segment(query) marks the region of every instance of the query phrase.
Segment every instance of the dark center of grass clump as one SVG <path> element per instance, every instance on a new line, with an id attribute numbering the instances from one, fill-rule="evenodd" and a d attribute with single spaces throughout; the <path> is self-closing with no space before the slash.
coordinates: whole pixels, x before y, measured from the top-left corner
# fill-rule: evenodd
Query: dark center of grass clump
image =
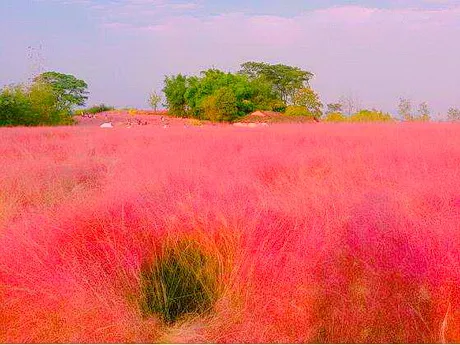
<path id="1" fill-rule="evenodd" d="M 186 240 L 170 244 L 164 249 L 163 254 L 152 263 L 144 265 L 141 274 L 141 281 L 143 292 L 143 298 L 141 305 L 144 315 L 158 314 L 167 324 L 174 323 L 186 314 L 201 314 L 211 310 L 218 294 L 218 283 L 220 271 L 217 259 L 211 255 L 207 255 L 195 241 Z"/>

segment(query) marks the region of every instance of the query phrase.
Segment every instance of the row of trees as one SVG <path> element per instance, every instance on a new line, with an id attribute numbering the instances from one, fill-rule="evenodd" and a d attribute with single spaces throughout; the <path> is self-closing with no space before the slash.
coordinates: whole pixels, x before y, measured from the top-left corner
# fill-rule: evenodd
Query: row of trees
<path id="1" fill-rule="evenodd" d="M 332 121 L 362 121 L 367 118 L 370 121 L 388 121 L 392 119 L 390 114 L 379 111 L 375 109 L 369 110 L 360 110 L 359 102 L 357 100 L 350 97 L 344 97 L 337 103 L 332 103 L 327 105 L 326 118 Z M 400 119 L 406 121 L 430 121 L 431 117 L 431 111 L 427 102 L 421 102 L 415 110 L 410 99 L 404 98 L 400 98 L 398 106 L 398 114 Z M 452 107 L 447 111 L 447 121 L 460 121 L 460 109 Z"/>
<path id="2" fill-rule="evenodd" d="M 0 126 L 28 126 L 51 125 L 65 125 L 73 123 L 72 114 L 73 108 L 77 106 L 84 106 L 87 99 L 88 85 L 82 80 L 80 80 L 71 75 L 63 74 L 55 72 L 45 72 L 34 78 L 30 84 L 26 85 L 22 84 L 16 85 L 12 85 L 5 87 L 0 90 Z"/>
<path id="3" fill-rule="evenodd" d="M 395 121 L 391 114 L 387 113 L 374 109 L 370 110 L 364 109 L 365 110 L 360 110 L 348 116 L 341 112 L 331 112 L 326 114 L 324 120 L 328 122 L 388 122 Z"/>
<path id="4" fill-rule="evenodd" d="M 393 121 L 392 115 L 376 110 L 360 110 L 359 101 L 352 97 L 343 97 L 339 102 L 327 104 L 326 111 L 318 95 L 310 86 L 310 82 L 314 75 L 310 72 L 299 68 L 280 64 L 273 65 L 260 62 L 245 62 L 237 73 L 229 73 L 216 69 L 208 69 L 197 76 L 173 75 L 165 78 L 163 91 L 166 97 L 166 105 L 172 115 L 215 121 L 233 121 L 256 110 L 284 112 L 286 116 L 299 116 L 315 119 L 323 118 L 327 121 L 347 121 L 356 122 L 379 121 Z M 73 123 L 72 112 L 75 107 L 84 106 L 88 97 L 88 85 L 83 81 L 71 75 L 54 72 L 46 72 L 39 75 L 26 85 L 13 85 L 0 89 L 0 126 L 64 125 Z M 400 118 L 406 121 L 430 121 L 430 110 L 426 102 L 421 103 L 415 113 L 410 100 L 402 98 L 399 103 L 398 111 Z M 158 93 L 151 93 L 149 103 L 156 111 L 162 99 Z M 460 121 L 460 109 L 452 108 L 448 112 L 448 121 Z M 102 105 L 84 112 L 95 112 L 112 109 Z"/>
<path id="5" fill-rule="evenodd" d="M 418 106 L 417 113 L 414 113 L 413 110 L 412 105 L 410 100 L 401 97 L 398 107 L 398 111 L 399 115 L 403 120 L 408 121 L 429 121 L 431 117 L 431 112 L 426 102 L 423 102 Z"/>
<path id="6" fill-rule="evenodd" d="M 327 104 L 327 109 L 325 115 L 325 120 L 333 122 L 386 122 L 395 120 L 390 114 L 376 109 L 369 110 L 367 109 L 361 109 L 359 103 L 355 99 L 348 97 L 344 97 L 337 103 Z M 400 118 L 405 121 L 430 121 L 430 110 L 426 102 L 421 103 L 418 108 L 416 113 L 413 112 L 411 101 L 402 97 L 398 106 L 398 113 Z"/>

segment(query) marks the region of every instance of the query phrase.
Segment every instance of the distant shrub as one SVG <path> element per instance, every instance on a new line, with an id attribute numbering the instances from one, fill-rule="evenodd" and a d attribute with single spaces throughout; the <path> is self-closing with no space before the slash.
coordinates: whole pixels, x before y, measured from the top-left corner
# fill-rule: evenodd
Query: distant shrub
<path id="1" fill-rule="evenodd" d="M 92 106 L 92 107 L 85 109 L 80 110 L 81 113 L 94 114 L 100 113 L 108 111 L 111 111 L 115 109 L 113 106 L 109 106 L 104 104 L 105 103 L 100 103 L 102 104 Z"/>
<path id="2" fill-rule="evenodd" d="M 289 106 L 286 108 L 285 115 L 290 116 L 309 116 L 310 114 L 306 108 L 302 106 Z"/>
<path id="3" fill-rule="evenodd" d="M 203 112 L 205 119 L 215 122 L 231 121 L 238 117 L 237 99 L 232 89 L 228 87 L 223 87 L 215 92 L 214 94 L 207 97 L 202 101 L 201 108 Z"/>
<path id="4" fill-rule="evenodd" d="M 203 125 L 202 121 L 201 121 L 197 119 L 189 119 L 188 123 L 192 126 L 201 126 Z"/>
<path id="5" fill-rule="evenodd" d="M 132 116 L 137 115 L 138 112 L 137 109 L 131 108 L 129 109 L 128 110 L 128 114 Z"/>
<path id="6" fill-rule="evenodd" d="M 331 112 L 333 113 L 328 113 L 325 118 L 325 121 L 328 122 L 345 122 L 349 119 L 340 112 Z"/>
<path id="7" fill-rule="evenodd" d="M 313 119 L 319 119 L 321 116 L 321 114 L 317 112 L 312 112 L 309 110 L 304 106 L 291 105 L 286 107 L 285 114 L 286 116 L 295 117 L 301 117 Z"/>
<path id="8" fill-rule="evenodd" d="M 415 117 L 410 121 L 419 122 L 429 122 L 431 119 L 430 115 L 426 114 L 422 114 L 424 115 L 420 115 Z"/>
<path id="9" fill-rule="evenodd" d="M 348 121 L 353 122 L 387 122 L 392 121 L 394 120 L 390 114 L 375 110 L 362 110 L 352 115 L 348 120 Z"/>
<path id="10" fill-rule="evenodd" d="M 143 298 L 141 302 L 141 308 L 145 315 L 157 314 L 167 323 L 173 323 L 187 314 L 199 314 L 209 311 L 217 298 L 220 271 L 217 259 L 207 255 L 197 242 L 190 240 L 184 240 L 167 245 L 162 254 L 153 264 L 145 264 L 141 274 L 141 283 L 143 291 Z"/>
<path id="11" fill-rule="evenodd" d="M 390 114 L 386 113 L 376 110 L 362 110 L 348 117 L 344 115 L 340 112 L 336 112 L 328 113 L 325 118 L 325 121 L 330 122 L 389 122 L 394 120 Z"/>

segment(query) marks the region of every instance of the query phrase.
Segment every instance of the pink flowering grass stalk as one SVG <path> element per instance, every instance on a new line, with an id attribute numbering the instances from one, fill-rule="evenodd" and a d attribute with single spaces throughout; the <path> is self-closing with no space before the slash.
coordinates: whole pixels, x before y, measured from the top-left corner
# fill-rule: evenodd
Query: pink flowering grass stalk
<path id="1" fill-rule="evenodd" d="M 113 129 L 83 128 L 0 129 L 0 342 L 240 342 L 316 342 L 320 343 L 365 342 L 460 342 L 460 125 L 451 124 L 321 124 L 317 125 L 281 125 L 258 129 L 219 127 Z M 190 286 L 197 300 L 183 299 Z M 174 314 L 162 314 L 165 308 L 175 308 Z M 207 301 L 189 308 L 191 302 Z"/>

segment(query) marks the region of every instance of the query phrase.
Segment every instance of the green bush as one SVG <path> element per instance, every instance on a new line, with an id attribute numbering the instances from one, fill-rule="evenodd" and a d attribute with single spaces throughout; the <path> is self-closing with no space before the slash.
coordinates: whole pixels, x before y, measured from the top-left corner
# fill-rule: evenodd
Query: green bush
<path id="1" fill-rule="evenodd" d="M 348 121 L 353 122 L 390 122 L 394 120 L 390 114 L 375 110 L 362 110 L 357 113 L 353 114 L 348 120 Z"/>
<path id="2" fill-rule="evenodd" d="M 144 264 L 141 273 L 141 284 L 142 290 L 141 309 L 146 316 L 156 314 L 162 318 L 164 322 L 170 324 L 189 314 L 201 314 L 211 310 L 218 296 L 218 284 L 221 274 L 219 263 L 217 258 L 207 255 L 198 243 L 192 240 L 184 240 L 166 245 L 161 256 L 156 258 L 155 262 Z"/>
<path id="3" fill-rule="evenodd" d="M 362 110 L 354 114 L 349 117 L 347 117 L 340 112 L 336 112 L 328 113 L 325 118 L 325 122 L 390 122 L 394 120 L 390 114 L 386 113 L 376 110 Z"/>
<path id="4" fill-rule="evenodd" d="M 59 108 L 56 96 L 52 89 L 48 84 L 41 82 L 36 82 L 28 87 L 21 85 L 8 86 L 0 90 L 0 126 L 28 126 L 51 125 L 66 125 L 74 123 L 69 113 Z"/>
<path id="5" fill-rule="evenodd" d="M 287 116 L 294 117 L 302 117 L 312 119 L 319 119 L 321 116 L 317 112 L 313 113 L 303 106 L 291 105 L 293 106 L 290 106 L 286 107 L 285 115 Z"/>
<path id="6" fill-rule="evenodd" d="M 328 122 L 345 122 L 349 119 L 340 112 L 331 112 L 333 113 L 328 113 L 325 118 L 325 121 Z"/>
<path id="7" fill-rule="evenodd" d="M 108 111 L 111 111 L 115 109 L 113 106 L 109 106 L 104 104 L 105 103 L 100 103 L 102 104 L 92 106 L 92 107 L 84 109 L 77 110 L 75 113 L 76 115 L 91 114 L 96 114 Z"/>
<path id="8" fill-rule="evenodd" d="M 308 110 L 305 107 L 301 106 L 297 106 L 293 105 L 295 106 L 289 106 L 286 108 L 285 115 L 290 116 L 302 116 L 306 117 L 310 116 L 310 114 Z"/>

